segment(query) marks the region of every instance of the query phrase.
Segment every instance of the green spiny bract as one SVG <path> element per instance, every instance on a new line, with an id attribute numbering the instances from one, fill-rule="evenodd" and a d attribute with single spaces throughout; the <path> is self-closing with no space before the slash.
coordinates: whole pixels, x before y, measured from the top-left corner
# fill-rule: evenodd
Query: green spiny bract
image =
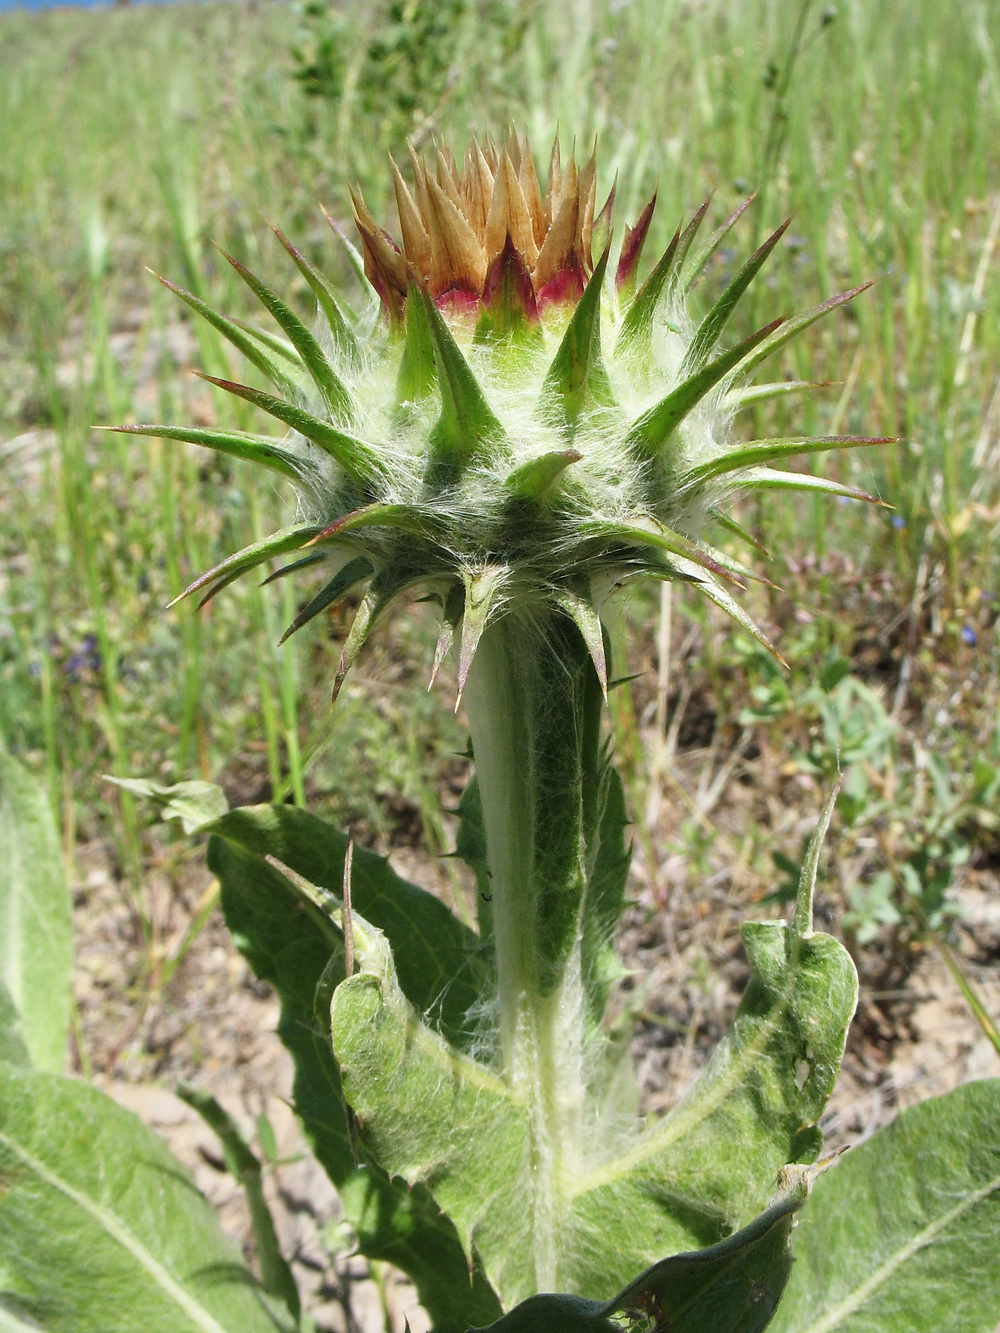
<path id="1" fill-rule="evenodd" d="M 236 259 L 229 260 L 279 325 L 284 337 L 247 330 L 170 283 L 166 284 L 225 335 L 271 384 L 270 391 L 212 379 L 289 428 L 283 439 L 218 429 L 142 425 L 117 428 L 197 443 L 259 463 L 293 480 L 299 499 L 298 522 L 228 558 L 185 589 L 211 597 L 238 576 L 279 555 L 297 558 L 271 577 L 321 561 L 330 562 L 331 577 L 288 626 L 289 634 L 351 591 L 367 585 L 337 668 L 337 690 L 375 623 L 403 593 L 418 590 L 441 606 L 443 624 L 434 671 L 459 634 L 459 693 L 486 623 L 511 612 L 527 620 L 554 607 L 577 623 L 603 685 L 607 684 L 600 611 L 608 592 L 637 575 L 690 582 L 764 642 L 764 637 L 728 591 L 751 573 L 704 538 L 714 524 L 746 537 L 724 511 L 734 492 L 765 488 L 811 490 L 871 499 L 833 481 L 773 467 L 786 457 L 875 441 L 857 437 L 786 438 L 734 444 L 730 429 L 751 372 L 807 325 L 864 289 L 848 290 L 796 318 L 779 318 L 730 347 L 722 342 L 730 315 L 786 228 L 782 226 L 741 266 L 699 324 L 686 311 L 689 290 L 747 205 L 741 205 L 701 247 L 697 243 L 707 203 L 681 228 L 640 285 L 636 277 L 656 195 L 626 235 L 609 274 L 612 195 L 595 217 L 595 163 L 562 165 L 556 144 L 544 197 L 528 146 L 514 137 L 502 151 L 471 143 L 462 170 L 443 152 L 432 168 L 414 158 L 412 191 L 393 163 L 403 245 L 401 249 L 353 196 L 366 278 L 379 297 L 361 317 L 345 309 L 323 276 L 280 232 L 276 233 L 318 299 L 316 332 Z"/>

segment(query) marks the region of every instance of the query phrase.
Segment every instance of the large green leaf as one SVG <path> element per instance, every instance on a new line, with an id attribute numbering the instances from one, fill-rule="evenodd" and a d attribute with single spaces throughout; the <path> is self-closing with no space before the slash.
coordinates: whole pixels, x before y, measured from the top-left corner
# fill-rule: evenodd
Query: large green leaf
<path id="1" fill-rule="evenodd" d="M 772 1327 L 773 1333 L 986 1333 L 993 1333 L 1000 1322 L 1000 1079 L 968 1084 L 902 1112 L 892 1124 L 876 1133 L 819 1180 L 796 1233 L 793 1247 L 796 1260 L 791 1281 Z"/>
<path id="2" fill-rule="evenodd" d="M 364 849 L 355 848 L 352 863 L 352 901 L 360 914 L 386 933 L 396 955 L 401 985 L 408 999 L 457 1045 L 475 1039 L 476 1033 L 470 1026 L 470 1014 L 483 1002 L 483 989 L 488 972 L 476 934 L 461 923 L 439 899 L 398 876 L 386 859 Z M 270 855 L 308 882 L 335 896 L 337 906 L 342 890 L 347 836 L 314 815 L 287 805 L 265 805 L 233 809 L 210 827 L 211 831 L 261 857 Z M 326 932 L 334 931 L 327 919 Z"/>
<path id="3" fill-rule="evenodd" d="M 63 871 L 62 854 L 46 794 L 14 759 L 0 750 L 0 978 L 20 1018 L 20 1036 L 32 1063 L 39 1069 L 58 1071 L 64 1069 L 71 1000 L 70 990 L 73 950 L 70 898 Z"/>
<path id="4" fill-rule="evenodd" d="M 814 1161 L 822 1141 L 816 1123 L 834 1083 L 858 989 L 851 958 L 833 938 L 811 931 L 810 908 L 816 856 L 807 861 L 795 923 L 756 923 L 743 929 L 752 978 L 733 1027 L 700 1079 L 667 1117 L 635 1134 L 595 1122 L 584 1158 L 542 1184 L 535 1127 L 522 1093 L 428 1027 L 397 981 L 392 951 L 380 932 L 358 925 L 358 972 L 335 989 L 332 1010 L 333 1041 L 347 1096 L 373 1154 L 390 1172 L 427 1185 L 454 1222 L 469 1254 L 477 1254 L 506 1308 L 536 1292 L 538 1254 L 554 1256 L 557 1289 L 599 1300 L 663 1254 L 711 1246 L 764 1209 L 783 1165 Z"/>
<path id="5" fill-rule="evenodd" d="M 235 1244 L 224 1237 L 210 1207 L 166 1145 L 136 1117 L 90 1086 L 58 1075 L 0 1065 L 0 1304 L 23 1319 L 35 1319 L 50 1333 L 268 1333 L 292 1327 L 266 1305 Z"/>
<path id="6" fill-rule="evenodd" d="M 685 1333 L 760 1333 L 769 1324 L 791 1269 L 789 1242 L 794 1215 L 806 1198 L 814 1171 L 809 1168 L 789 1168 L 789 1179 L 773 1203 L 751 1223 L 718 1244 L 699 1251 L 669 1257 L 650 1267 L 608 1302 L 597 1302 L 570 1295 L 542 1294 L 527 1299 L 486 1330 L 475 1330 L 471 1333 L 614 1333 L 622 1327 L 612 1316 L 625 1316 L 633 1326 L 637 1319 L 653 1320 L 656 1330 Z"/>
<path id="7" fill-rule="evenodd" d="M 329 1036 L 329 987 L 344 976 L 342 935 L 315 896 L 321 885 L 340 893 L 346 839 L 315 818 L 285 805 L 232 811 L 220 821 L 209 848 L 209 865 L 221 881 L 223 909 L 236 943 L 259 977 L 273 984 L 282 1002 L 278 1033 L 295 1061 L 294 1105 L 317 1156 L 341 1194 L 346 1217 L 357 1233 L 360 1251 L 371 1258 L 390 1260 L 412 1277 L 439 1333 L 464 1333 L 470 1324 L 494 1320 L 500 1307 L 477 1265 L 471 1271 L 453 1227 L 424 1188 L 409 1189 L 363 1155 L 357 1158 Z M 476 963 L 469 949 L 470 935 L 437 900 L 399 879 L 381 859 L 360 850 L 355 851 L 352 880 L 355 901 L 380 917 L 407 956 L 407 974 L 417 1003 L 451 1025 L 455 1036 L 464 1025 L 464 996 L 477 994 L 470 973 L 463 984 L 461 966 Z M 263 859 L 268 854 L 315 885 L 309 892 Z M 447 988 L 443 962 L 461 960 L 454 992 Z"/>
<path id="8" fill-rule="evenodd" d="M 20 1016 L 5 985 L 0 981 L 0 1060 L 11 1064 L 29 1066 L 31 1062 L 21 1032 Z"/>

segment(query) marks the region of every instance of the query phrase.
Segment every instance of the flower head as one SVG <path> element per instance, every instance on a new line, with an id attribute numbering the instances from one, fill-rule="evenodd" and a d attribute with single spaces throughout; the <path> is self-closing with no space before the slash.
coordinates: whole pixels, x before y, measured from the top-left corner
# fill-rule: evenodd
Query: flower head
<path id="1" fill-rule="evenodd" d="M 194 581 L 182 596 L 202 591 L 204 602 L 240 575 L 282 555 L 295 557 L 274 576 L 329 561 L 329 578 L 285 631 L 291 633 L 353 590 L 365 588 L 337 670 L 337 689 L 375 623 L 403 594 L 417 589 L 440 605 L 443 624 L 434 670 L 458 636 L 460 693 L 481 635 L 493 617 L 556 611 L 575 621 L 606 684 L 601 608 L 610 591 L 638 575 L 688 581 L 766 643 L 730 590 L 753 574 L 705 538 L 713 525 L 747 538 L 725 509 L 736 490 L 794 489 L 873 498 L 832 481 L 775 467 L 786 457 L 877 441 L 853 437 L 799 437 L 734 443 L 730 424 L 744 402 L 806 385 L 745 386 L 760 364 L 809 324 L 864 289 L 849 290 L 794 318 L 779 318 L 730 346 L 723 340 L 733 310 L 784 231 L 782 226 L 744 262 L 699 322 L 687 313 L 688 293 L 747 206 L 745 202 L 699 247 L 707 202 L 681 227 L 641 282 L 636 281 L 656 195 L 626 234 L 610 270 L 612 194 L 595 214 L 596 159 L 579 169 L 553 149 L 544 193 L 527 143 L 513 136 L 502 149 L 471 142 L 461 169 L 445 151 L 430 164 L 414 157 L 410 185 L 392 164 L 401 243 L 377 225 L 359 193 L 352 194 L 365 278 L 378 297 L 374 315 L 348 312 L 325 278 L 280 232 L 276 233 L 318 300 L 315 330 L 236 259 L 229 260 L 282 329 L 283 340 L 237 325 L 178 287 L 166 284 L 219 329 L 271 384 L 269 390 L 212 379 L 284 425 L 283 438 L 219 429 L 145 425 L 116 428 L 192 442 L 259 463 L 291 479 L 299 495 L 299 521 L 230 557 Z"/>

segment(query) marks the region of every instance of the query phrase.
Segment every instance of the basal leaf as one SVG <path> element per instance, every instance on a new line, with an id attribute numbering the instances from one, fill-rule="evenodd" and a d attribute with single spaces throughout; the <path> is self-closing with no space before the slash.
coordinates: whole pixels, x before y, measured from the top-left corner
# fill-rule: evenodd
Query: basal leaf
<path id="1" fill-rule="evenodd" d="M 647 1269 L 611 1300 L 601 1302 L 568 1295 L 547 1294 L 530 1297 L 486 1330 L 474 1330 L 470 1333 L 615 1333 L 622 1328 L 613 1316 L 625 1317 L 632 1327 L 654 1325 L 654 1329 L 682 1333 L 760 1333 L 769 1324 L 791 1269 L 789 1241 L 794 1216 L 807 1196 L 812 1174 L 807 1169 L 791 1170 L 788 1185 L 759 1217 L 717 1245 L 698 1251 L 668 1257 Z"/>
<path id="2" fill-rule="evenodd" d="M 848 953 L 830 936 L 812 933 L 809 918 L 815 864 L 813 857 L 803 878 L 795 922 L 752 924 L 743 931 L 753 976 L 732 1030 L 697 1083 L 666 1118 L 632 1135 L 609 1123 L 592 1127 L 578 1160 L 551 1153 L 537 1137 L 523 1090 L 456 1049 L 424 1023 L 397 983 L 389 942 L 368 926 L 359 931 L 359 972 L 336 989 L 333 1000 L 333 1037 L 347 1095 L 375 1157 L 413 1184 L 426 1183 L 508 1307 L 545 1287 L 600 1301 L 662 1255 L 716 1245 L 762 1212 L 785 1165 L 814 1161 L 822 1139 L 816 1123 L 835 1080 L 856 998 L 856 975 Z M 617 899 L 623 852 L 619 815 L 609 816 L 609 913 Z M 476 833 L 475 808 L 462 820 Z M 475 863 L 475 845 L 465 848 Z"/>
<path id="3" fill-rule="evenodd" d="M 409 1001 L 460 1045 L 470 1039 L 468 1014 L 482 1001 L 486 968 L 480 956 L 478 937 L 458 920 L 442 901 L 398 876 L 387 860 L 362 848 L 353 849 L 352 900 L 359 913 L 385 933 L 397 954 L 400 982 Z M 347 836 L 315 816 L 287 804 L 235 808 L 216 823 L 212 831 L 259 857 L 270 855 L 311 884 L 322 887 L 340 899 Z"/>
<path id="4" fill-rule="evenodd" d="M 213 1212 L 166 1145 L 135 1116 L 92 1087 L 57 1075 L 0 1065 L 0 1297 L 17 1311 L 38 1320 L 49 1333 L 273 1333 L 293 1326 L 265 1303 L 235 1244 L 223 1236 Z"/>
<path id="5" fill-rule="evenodd" d="M 35 1068 L 59 1072 L 65 1067 L 70 1008 L 70 981 L 73 958 L 73 939 L 70 898 L 63 871 L 62 852 L 46 793 L 12 757 L 0 750 L 0 979 L 19 1018 L 19 1036 Z"/>
<path id="6" fill-rule="evenodd" d="M 20 1016 L 6 986 L 0 981 L 0 1060 L 13 1065 L 30 1066 L 31 1063 L 21 1030 Z"/>
<path id="7" fill-rule="evenodd" d="M 315 818 L 285 805 L 234 810 L 220 822 L 221 835 L 209 842 L 209 865 L 222 884 L 222 905 L 236 944 L 259 976 L 274 986 L 282 1002 L 278 1033 L 295 1062 L 294 1102 L 314 1151 L 341 1195 L 346 1217 L 356 1231 L 362 1254 L 391 1262 L 412 1276 L 437 1333 L 464 1333 L 469 1324 L 493 1320 L 500 1309 L 478 1265 L 470 1269 L 453 1226 L 423 1188 L 408 1189 L 372 1161 L 356 1162 L 337 1068 L 331 1049 L 327 987 L 343 977 L 343 939 L 330 917 L 263 857 L 268 854 L 315 884 L 340 894 L 346 839 Z M 441 967 L 425 968 L 421 961 L 422 933 L 428 933 L 424 947 L 465 948 L 449 928 L 463 929 L 441 903 L 397 878 L 382 859 L 356 848 L 352 879 L 355 901 L 383 920 L 394 935 L 412 944 L 411 971 L 415 992 L 438 1016 L 454 1015 L 458 1027 L 464 1022 L 461 978 L 454 995 L 435 996 L 442 976 Z"/>
<path id="8" fill-rule="evenodd" d="M 932 1098 L 901 1112 L 895 1121 L 852 1150 L 817 1182 L 794 1238 L 795 1267 L 771 1330 L 777 1333 L 995 1333 L 1000 1314 L 1000 1079 L 962 1085 L 945 1096 Z"/>

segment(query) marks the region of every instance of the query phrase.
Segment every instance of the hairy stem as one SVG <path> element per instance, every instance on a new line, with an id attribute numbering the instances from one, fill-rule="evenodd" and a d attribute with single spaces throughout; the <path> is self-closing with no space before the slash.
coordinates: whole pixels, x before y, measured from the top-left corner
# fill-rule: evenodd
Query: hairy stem
<path id="1" fill-rule="evenodd" d="M 543 626 L 528 626 L 512 615 L 487 628 L 477 652 L 466 695 L 476 770 L 481 792 L 491 894 L 490 911 L 498 1010 L 500 1061 L 505 1079 L 532 1110 L 538 1204 L 534 1221 L 537 1289 L 558 1290 L 558 1221 L 566 1188 L 583 1166 L 588 1033 L 584 916 L 587 904 L 589 860 L 600 808 L 601 759 L 600 742 L 601 696 L 596 676 L 580 634 L 569 620 L 553 612 Z"/>

